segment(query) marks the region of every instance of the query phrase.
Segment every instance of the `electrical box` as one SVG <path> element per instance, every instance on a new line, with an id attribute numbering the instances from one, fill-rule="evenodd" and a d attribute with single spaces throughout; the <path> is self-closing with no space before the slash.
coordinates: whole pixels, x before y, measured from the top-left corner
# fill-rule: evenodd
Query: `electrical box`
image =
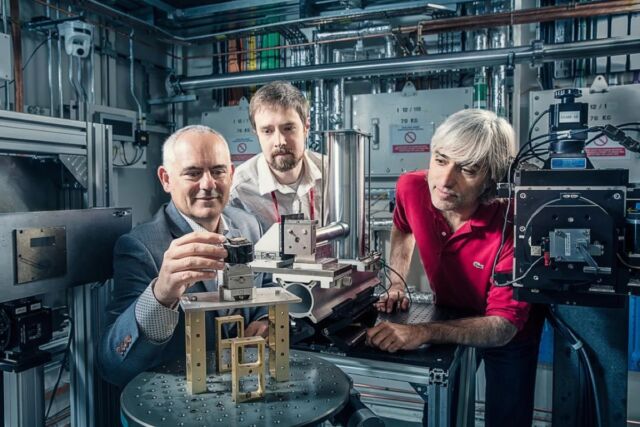
<path id="1" fill-rule="evenodd" d="M 138 115 L 136 111 L 98 105 L 90 106 L 87 116 L 95 123 L 100 123 L 111 126 L 112 131 L 113 149 L 113 163 L 114 167 L 138 168 L 144 169 L 147 165 L 147 158 L 146 147 L 149 141 L 149 136 L 148 132 L 137 129 L 137 125 Z"/>
<path id="2" fill-rule="evenodd" d="M 0 33 L 0 58 L 2 58 L 2 61 L 0 61 L 0 80 L 11 80 L 13 73 L 13 57 L 11 49 L 11 39 L 8 34 Z"/>
<path id="3" fill-rule="evenodd" d="M 371 144 L 371 173 L 373 178 L 395 178 L 405 172 L 427 168 L 430 157 L 431 139 L 436 128 L 450 115 L 460 110 L 472 107 L 473 88 L 464 88 L 439 89 L 420 91 L 416 90 L 412 83 L 407 83 L 401 92 L 359 95 L 352 96 L 352 105 L 353 127 L 372 135 Z"/>
<path id="4" fill-rule="evenodd" d="M 253 131 L 249 118 L 249 102 L 243 97 L 237 106 L 221 107 L 216 110 L 203 113 L 201 123 L 221 133 L 227 141 L 230 149 L 232 162 L 237 166 L 247 160 L 261 152 L 260 144 L 256 135 Z"/>
<path id="5" fill-rule="evenodd" d="M 590 88 L 581 88 L 582 96 L 578 101 L 588 103 L 588 126 L 594 126 L 611 124 L 615 125 L 638 122 L 638 111 L 640 111 L 640 84 L 616 86 L 608 87 L 607 92 L 590 93 Z M 640 155 L 629 151 L 617 143 L 604 136 L 586 146 L 586 153 L 596 169 L 616 168 L 629 170 L 629 183 L 640 183 L 640 169 L 637 165 Z M 529 123 L 533 123 L 536 118 L 556 102 L 554 95 L 555 90 L 530 92 L 530 114 Z M 548 115 L 544 115 L 536 125 L 532 133 L 533 137 L 548 133 Z M 592 133 L 588 135 L 589 140 L 597 134 Z M 639 135 L 629 133 L 633 138 Z M 521 144 L 526 142 L 522 137 Z"/>

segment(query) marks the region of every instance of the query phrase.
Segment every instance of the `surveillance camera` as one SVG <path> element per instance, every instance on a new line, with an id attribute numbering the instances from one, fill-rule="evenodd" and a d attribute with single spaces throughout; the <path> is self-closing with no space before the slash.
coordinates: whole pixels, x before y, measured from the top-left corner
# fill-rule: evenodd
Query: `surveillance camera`
<path id="1" fill-rule="evenodd" d="M 58 29 L 60 36 L 64 38 L 65 50 L 68 55 L 83 58 L 87 57 L 91 53 L 92 44 L 93 26 L 81 21 L 68 21 L 58 25 Z"/>

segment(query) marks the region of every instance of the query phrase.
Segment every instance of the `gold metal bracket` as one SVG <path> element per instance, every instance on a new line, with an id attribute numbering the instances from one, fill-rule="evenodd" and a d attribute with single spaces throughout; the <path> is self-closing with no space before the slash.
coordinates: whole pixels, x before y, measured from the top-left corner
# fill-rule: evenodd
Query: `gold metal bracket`
<path id="1" fill-rule="evenodd" d="M 232 397 L 234 402 L 238 403 L 261 398 L 264 396 L 265 390 L 264 354 L 265 352 L 265 340 L 261 337 L 246 337 L 231 339 L 232 386 Z M 240 378 L 249 375 L 256 375 L 258 379 L 258 384 L 257 389 L 249 391 L 240 391 Z M 257 347 L 257 361 L 248 363 L 240 363 L 244 357 L 244 351 L 246 347 L 253 347 Z"/>
<path id="2" fill-rule="evenodd" d="M 233 339 L 244 337 L 244 318 L 240 315 L 232 315 L 215 318 L 216 336 L 216 371 L 218 374 L 232 371 L 231 354 L 231 343 Z M 235 337 L 223 339 L 222 336 L 222 329 L 224 324 L 235 324 L 236 324 L 237 335 Z M 229 353 L 229 362 L 224 362 L 224 355 Z M 239 362 L 243 362 L 241 358 Z"/>
<path id="3" fill-rule="evenodd" d="M 269 368 L 270 376 L 279 382 L 289 381 L 289 313 L 287 304 L 277 304 L 269 306 L 269 335 L 268 339 L 269 355 Z"/>
<path id="4" fill-rule="evenodd" d="M 206 392 L 206 359 L 205 312 L 201 311 L 191 311 L 185 313 L 186 364 L 187 382 L 187 388 L 190 394 L 196 394 Z"/>

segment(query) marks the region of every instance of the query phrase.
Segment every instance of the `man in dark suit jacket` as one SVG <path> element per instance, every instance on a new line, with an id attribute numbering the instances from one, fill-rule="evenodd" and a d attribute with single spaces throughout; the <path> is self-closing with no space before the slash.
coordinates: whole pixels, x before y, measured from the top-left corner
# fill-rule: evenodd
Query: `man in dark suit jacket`
<path id="1" fill-rule="evenodd" d="M 253 216 L 233 207 L 227 207 L 233 171 L 228 146 L 222 135 L 205 126 L 189 126 L 174 132 L 163 145 L 163 165 L 158 168 L 158 176 L 165 191 L 171 194 L 171 202 L 161 208 L 150 222 L 140 225 L 119 239 L 114 250 L 114 285 L 113 298 L 107 309 L 108 325 L 101 337 L 99 348 L 99 365 L 106 380 L 120 386 L 124 385 L 140 372 L 185 356 L 184 315 L 177 304 L 184 293 L 195 292 L 216 291 L 227 252 L 221 245 L 227 237 L 242 236 L 256 243 L 261 234 L 259 224 Z M 268 311 L 264 308 L 242 309 L 246 325 L 245 336 L 266 335 L 268 326 L 266 317 Z M 206 317 L 207 337 L 207 348 L 213 349 L 215 341 L 214 318 L 219 312 L 209 312 Z M 255 281 L 259 287 L 262 281 L 259 275 Z"/>

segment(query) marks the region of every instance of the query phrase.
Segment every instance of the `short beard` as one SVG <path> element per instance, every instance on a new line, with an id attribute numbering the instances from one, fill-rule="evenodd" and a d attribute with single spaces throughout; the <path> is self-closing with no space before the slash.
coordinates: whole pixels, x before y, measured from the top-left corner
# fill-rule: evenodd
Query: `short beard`
<path id="1" fill-rule="evenodd" d="M 284 156 L 272 157 L 272 161 L 268 163 L 272 169 L 279 172 L 286 172 L 291 170 L 295 168 L 302 160 L 302 156 L 296 159 L 292 152 L 287 151 L 283 153 L 290 154 L 290 156 Z M 282 154 L 282 152 L 274 154 Z"/>

